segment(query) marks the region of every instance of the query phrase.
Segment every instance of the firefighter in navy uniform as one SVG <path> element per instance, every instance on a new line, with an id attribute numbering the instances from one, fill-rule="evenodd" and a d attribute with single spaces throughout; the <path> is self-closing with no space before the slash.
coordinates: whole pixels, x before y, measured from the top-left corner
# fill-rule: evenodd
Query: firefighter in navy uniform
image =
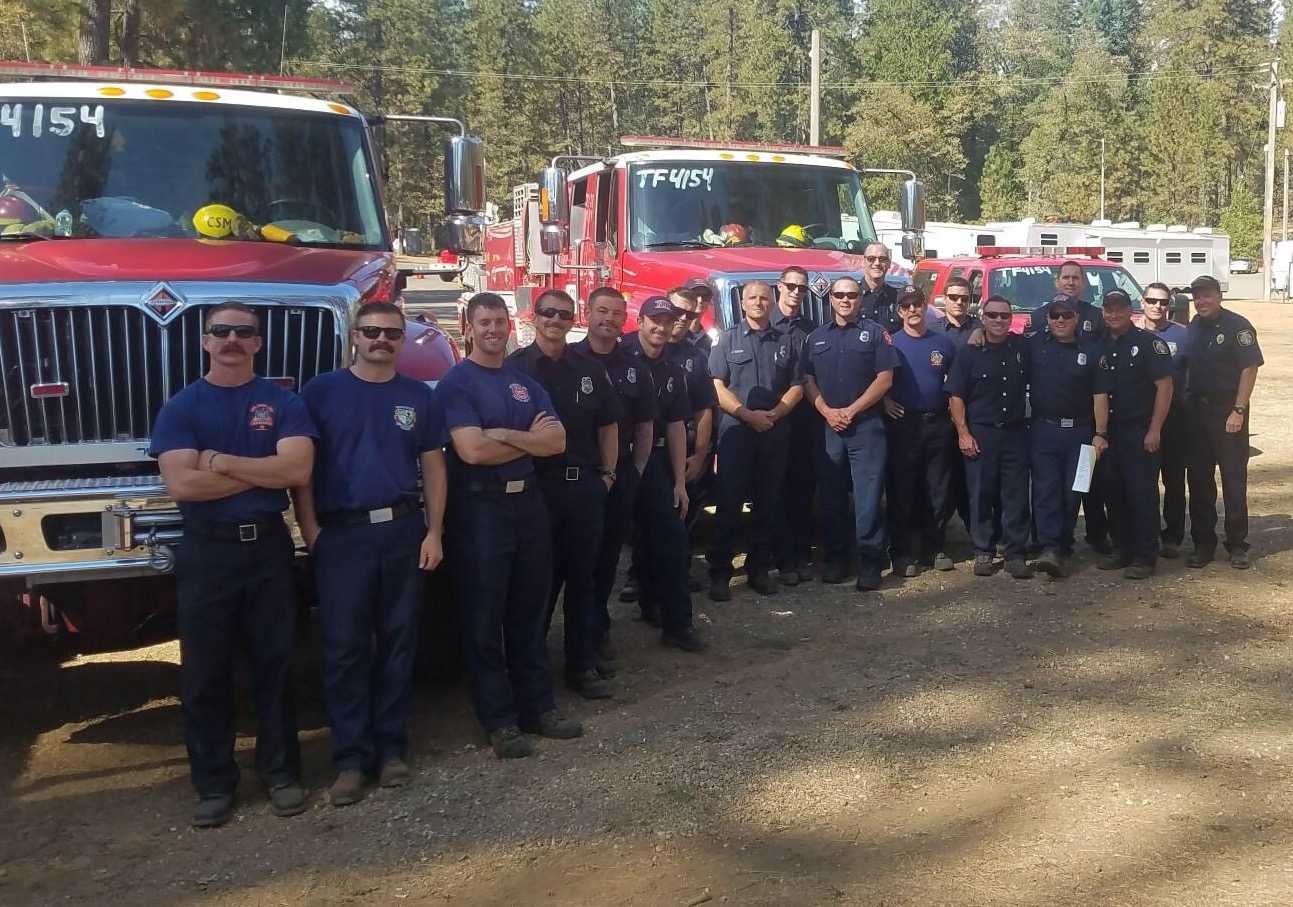
<path id="1" fill-rule="evenodd" d="M 566 339 L 575 319 L 574 300 L 562 290 L 548 289 L 534 302 L 536 342 L 509 355 L 508 362 L 538 381 L 547 390 L 566 431 L 565 453 L 535 460 L 536 472 L 547 504 L 554 557 L 554 578 L 549 614 L 563 585 L 565 671 L 567 684 L 586 699 L 610 698 L 612 690 L 597 671 L 599 646 L 604 632 L 595 605 L 594 575 L 597 561 L 588 554 L 596 551 L 602 539 L 605 497 L 616 478 L 620 406 L 604 367 L 593 358 L 567 348 Z"/>
<path id="2" fill-rule="evenodd" d="M 647 298 L 639 311 L 639 331 L 626 337 L 621 345 L 642 367 L 650 370 L 656 390 L 657 413 L 652 451 L 641 480 L 636 503 L 636 525 L 641 553 L 641 606 L 644 620 L 662 626 L 661 644 L 692 652 L 703 651 L 706 646 L 694 631 L 687 568 L 690 555 L 685 519 L 689 504 L 686 488 L 686 418 L 692 413 L 682 370 L 668 359 L 666 348 L 676 320 L 683 315 L 665 296 Z"/>
<path id="3" fill-rule="evenodd" d="M 859 308 L 859 318 L 875 322 L 891 335 L 902 329 L 903 321 L 897 310 L 898 288 L 887 283 L 886 278 L 891 262 L 891 254 L 887 246 L 882 243 L 876 242 L 868 245 L 864 252 L 864 265 Z"/>
<path id="4" fill-rule="evenodd" d="M 632 524 L 637 489 L 651 453 L 656 412 L 656 392 L 650 369 L 644 367 L 619 342 L 627 315 L 626 301 L 617 289 L 601 286 L 590 294 L 588 305 L 588 335 L 570 348 L 593 358 L 606 369 L 620 404 L 616 477 L 605 500 L 602 538 L 599 543 L 594 572 L 594 608 L 599 629 L 598 670 L 603 676 L 613 676 L 618 657 L 610 638 L 609 598 L 616 578 L 621 551 Z"/>
<path id="5" fill-rule="evenodd" d="M 694 346 L 707 356 L 713 345 L 713 339 L 703 326 L 703 316 L 711 308 L 713 301 L 713 289 L 705 279 L 697 277 L 688 280 L 684 287 L 696 304 L 691 316 L 687 319 L 687 336 Z"/>
<path id="6" fill-rule="evenodd" d="M 817 476 L 821 488 L 824 532 L 823 582 L 841 583 L 849 573 L 850 548 L 855 546 L 858 558 L 856 586 L 860 592 L 878 589 L 889 549 L 882 506 L 887 448 L 881 403 L 891 386 L 898 359 L 884 330 L 877 323 L 858 317 L 860 287 L 856 279 L 836 278 L 830 289 L 833 318 L 808 336 L 801 362 L 806 396 L 825 421 Z M 848 527 L 848 502 L 850 481 L 854 498 L 854 526 Z"/>
<path id="7" fill-rule="evenodd" d="M 1010 334 L 1011 304 L 1003 296 L 991 296 L 984 304 L 981 315 L 986 329 L 983 346 L 968 345 L 959 352 L 945 386 L 961 453 L 966 460 L 966 473 L 971 515 L 971 537 L 976 553 L 973 572 L 980 577 L 993 573 L 995 516 L 999 511 L 1006 550 L 1005 570 L 1017 579 L 1030 578 L 1034 573 L 1025 559 L 1029 530 L 1029 458 L 1026 416 L 1027 354 L 1025 338 Z"/>
<path id="8" fill-rule="evenodd" d="M 1178 557 L 1184 537 L 1186 509 L 1186 474 L 1189 449 L 1192 441 L 1186 392 L 1187 349 L 1188 331 L 1186 326 L 1171 320 L 1172 293 L 1165 283 L 1155 282 L 1145 286 L 1143 300 L 1145 328 L 1154 332 L 1166 343 L 1172 356 L 1174 368 L 1173 402 L 1162 433 L 1160 472 L 1163 486 L 1161 550 L 1160 557 L 1172 559 Z"/>
<path id="9" fill-rule="evenodd" d="M 448 372 L 436 388 L 450 437 L 449 468 L 448 542 L 476 713 L 499 759 L 531 756 L 534 747 L 521 731 L 552 738 L 570 738 L 582 735 L 582 726 L 556 711 L 545 641 L 545 630 L 553 559 L 546 506 L 535 475 L 534 460 L 565 452 L 565 432 L 541 384 L 505 361 L 511 322 L 505 301 L 494 293 L 477 293 L 467 303 L 465 317 L 472 353 Z"/>
<path id="10" fill-rule="evenodd" d="M 709 367 L 709 355 L 712 345 L 707 334 L 701 333 L 706 342 L 689 337 L 685 329 L 686 316 L 682 316 L 672 332 L 667 350 L 670 360 L 683 370 L 692 411 L 687 428 L 687 474 L 689 502 L 688 525 L 690 531 L 703 507 L 713 482 L 712 468 L 715 443 L 714 427 L 718 408 L 718 401 Z M 668 298 L 672 305 L 681 311 L 690 312 L 698 319 L 702 310 L 693 291 L 680 288 L 670 291 Z"/>
<path id="11" fill-rule="evenodd" d="M 1056 579 L 1068 574 L 1068 558 L 1073 554 L 1074 530 L 1082 494 L 1072 491 L 1082 446 L 1092 444 L 1099 455 L 1107 446 L 1109 396 L 1096 393 L 1096 382 L 1103 348 L 1099 343 L 1077 339 L 1078 303 L 1067 296 L 1056 296 L 1048 306 L 1048 331 L 1034 333 L 1026 340 L 1029 348 L 1029 394 L 1031 405 L 1030 451 L 1033 517 L 1042 551 L 1033 566 Z"/>
<path id="12" fill-rule="evenodd" d="M 442 530 L 446 496 L 445 433 L 441 412 L 428 385 L 396 373 L 395 364 L 405 339 L 405 320 L 399 306 L 379 302 L 359 308 L 350 335 L 356 358 L 350 367 L 314 378 L 302 392 L 319 432 L 313 481 L 294 490 L 295 510 L 303 538 L 311 551 L 319 603 L 324 691 L 332 726 L 334 764 L 338 773 L 329 795 L 334 806 L 352 805 L 364 797 L 365 776 L 375 776 L 382 787 L 399 787 L 409 782 L 407 725 L 420 614 L 424 606 L 425 575 L 442 561 Z"/>
<path id="13" fill-rule="evenodd" d="M 815 531 L 813 508 L 816 491 L 817 447 L 821 442 L 823 427 L 821 418 L 812 405 L 802 402 L 791 411 L 786 466 L 774 553 L 781 583 L 791 587 L 812 578 L 810 567 Z M 791 265 L 781 273 L 776 289 L 777 300 L 771 315 L 772 327 L 790 339 L 798 357 L 802 357 L 807 337 L 816 326 L 803 314 L 803 303 L 807 300 L 809 291 L 807 270 Z"/>
<path id="14" fill-rule="evenodd" d="M 208 311 L 202 345 L 211 358 L 208 374 L 166 401 L 158 416 L 149 453 L 158 459 L 161 474 L 184 519 L 184 537 L 176 556 L 178 627 L 181 648 L 180 693 L 191 778 L 199 797 L 191 822 L 198 827 L 219 826 L 230 819 L 239 773 L 235 758 L 233 654 L 240 642 L 246 647 L 254 685 L 258 723 L 255 758 L 256 772 L 269 790 L 273 813 L 285 817 L 305 811 L 306 796 L 299 783 L 300 757 L 289 667 L 295 640 L 296 612 L 292 573 L 295 549 L 281 515 L 288 505 L 287 489 L 308 482 L 313 462 L 315 427 L 301 398 L 253 373 L 253 360 L 261 345 L 258 316 L 240 303 L 222 303 Z"/>
<path id="15" fill-rule="evenodd" d="M 1105 343 L 1096 385 L 1097 393 L 1108 393 L 1109 426 L 1108 449 L 1101 474 L 1115 551 L 1100 562 L 1100 570 L 1123 569 L 1127 579 L 1146 579 L 1154 572 L 1158 555 L 1160 532 L 1158 481 L 1162 429 L 1170 409 L 1173 386 L 1173 362 L 1167 343 L 1153 333 L 1134 326 L 1131 319 L 1131 300 L 1124 292 L 1115 290 L 1106 294 L 1102 310 L 1110 333 Z"/>
<path id="16" fill-rule="evenodd" d="M 777 518 L 790 438 L 788 417 L 800 402 L 802 391 L 798 363 L 799 350 L 793 338 L 772 328 L 770 320 L 773 298 L 771 287 L 764 281 L 748 281 L 742 288 L 743 322 L 721 334 L 710 355 L 710 370 L 722 413 L 719 429 L 717 491 L 717 518 L 708 555 L 711 576 L 710 599 L 717 601 L 729 600 L 735 542 L 745 501 L 752 502 L 752 518 L 746 565 L 749 587 L 763 595 L 776 594 L 778 584 L 769 572 L 774 563 Z"/>
<path id="17" fill-rule="evenodd" d="M 1248 540 L 1247 476 L 1249 453 L 1249 404 L 1259 368 L 1264 362 L 1255 330 L 1247 319 L 1223 307 L 1220 286 L 1214 278 L 1202 275 L 1191 284 L 1196 313 L 1187 330 L 1187 386 L 1192 432 L 1188 464 L 1189 508 L 1193 549 L 1186 565 L 1201 568 L 1215 557 L 1217 520 L 1215 475 L 1219 466 L 1225 510 L 1225 542 L 1232 568 L 1249 568 Z"/>
<path id="18" fill-rule="evenodd" d="M 952 341 L 958 352 L 967 345 L 976 332 L 982 337 L 983 325 L 980 319 L 969 314 L 971 299 L 971 285 L 968 279 L 958 276 L 952 276 L 944 283 L 945 317 L 941 319 L 930 319 L 929 329 L 931 333 L 943 333 Z M 952 471 L 953 491 L 958 514 L 968 533 L 970 527 L 970 513 L 965 468 L 965 459 L 958 454 L 953 459 Z"/>

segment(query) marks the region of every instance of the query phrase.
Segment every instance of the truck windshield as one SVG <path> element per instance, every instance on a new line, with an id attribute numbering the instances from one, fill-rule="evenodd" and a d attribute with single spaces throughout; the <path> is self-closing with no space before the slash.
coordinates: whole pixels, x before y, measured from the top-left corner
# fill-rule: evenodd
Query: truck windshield
<path id="1" fill-rule="evenodd" d="M 817 248 L 859 252 L 876 237 L 873 223 L 856 171 L 839 167 L 778 163 L 679 160 L 639 163 L 630 169 L 630 248 L 636 250 L 702 247 L 725 244 L 773 245 L 786 228 L 801 227 L 807 244 Z M 740 231 L 729 230 L 727 243 L 721 238 L 724 228 L 741 227 Z"/>
<path id="2" fill-rule="evenodd" d="M 1056 294 L 1055 281 L 1060 265 L 1032 265 L 991 267 L 988 295 L 1000 295 L 1009 299 L 1015 311 L 1031 311 L 1047 303 Z M 1100 266 L 1084 266 L 1087 288 L 1083 295 L 1085 300 L 1097 306 L 1102 306 L 1105 294 L 1114 289 L 1125 291 L 1132 300 L 1133 312 L 1142 311 L 1142 291 L 1130 273 L 1120 267 Z"/>
<path id="3" fill-rule="evenodd" d="M 213 212 L 215 229 L 232 239 L 273 240 L 309 245 L 381 248 L 386 240 L 362 125 L 356 117 L 206 103 L 112 100 L 90 102 L 0 97 L 0 233 L 82 237 L 199 237 L 193 216 L 200 211 Z"/>

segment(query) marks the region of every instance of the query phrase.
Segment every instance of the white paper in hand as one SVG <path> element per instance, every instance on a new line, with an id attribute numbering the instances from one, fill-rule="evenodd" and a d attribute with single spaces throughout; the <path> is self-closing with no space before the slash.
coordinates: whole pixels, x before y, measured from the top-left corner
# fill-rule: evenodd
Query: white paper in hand
<path id="1" fill-rule="evenodd" d="M 1096 455 L 1094 447 L 1088 444 L 1083 444 L 1080 448 L 1079 458 L 1072 488 L 1073 492 L 1089 493 L 1096 459 Z"/>

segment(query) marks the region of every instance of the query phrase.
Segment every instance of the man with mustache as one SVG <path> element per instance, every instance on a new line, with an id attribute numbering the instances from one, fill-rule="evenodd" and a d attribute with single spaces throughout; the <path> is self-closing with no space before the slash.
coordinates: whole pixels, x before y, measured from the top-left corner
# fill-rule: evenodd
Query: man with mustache
<path id="1" fill-rule="evenodd" d="M 178 548 L 175 566 L 181 658 L 181 700 L 191 777 L 199 798 L 191 823 L 196 827 L 219 827 L 231 818 L 239 772 L 235 759 L 233 652 L 243 642 L 252 671 L 258 721 L 255 761 L 257 773 L 269 791 L 272 811 L 279 816 L 293 816 L 306 809 L 306 795 L 299 782 L 300 756 L 289 668 L 295 637 L 294 543 L 281 515 L 288 506 L 288 490 L 310 480 L 317 431 L 301 398 L 253 373 L 253 359 L 261 347 L 260 324 L 256 311 L 241 303 L 225 301 L 207 312 L 202 346 L 211 359 L 207 374 L 168 400 L 158 415 L 149 454 L 157 458 L 162 476 L 184 519 L 184 541 Z"/>
<path id="2" fill-rule="evenodd" d="M 319 430 L 313 481 L 294 490 L 296 514 L 303 538 L 311 551 L 319 602 L 324 688 L 332 729 L 335 779 L 329 800 L 338 807 L 360 802 L 367 777 L 375 777 L 381 787 L 399 787 L 409 782 L 407 725 L 420 613 L 424 605 L 425 575 L 442 561 L 442 528 L 446 497 L 445 433 L 442 414 L 428 385 L 396 373 L 396 361 L 405 341 L 405 318 L 399 307 L 388 302 L 360 306 L 349 335 L 355 358 L 350 367 L 316 377 L 302 393 Z"/>

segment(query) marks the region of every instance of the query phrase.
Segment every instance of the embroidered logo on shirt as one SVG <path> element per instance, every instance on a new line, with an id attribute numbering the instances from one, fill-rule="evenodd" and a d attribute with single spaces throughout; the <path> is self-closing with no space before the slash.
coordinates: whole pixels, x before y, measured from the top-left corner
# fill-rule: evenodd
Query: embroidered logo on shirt
<path id="1" fill-rule="evenodd" d="M 636 369 L 633 367 L 629 367 L 626 371 L 626 379 L 630 384 L 634 384 L 637 382 Z"/>
<path id="2" fill-rule="evenodd" d="M 867 330 L 862 330 L 859 335 L 859 339 L 863 342 L 870 342 L 870 332 Z"/>
<path id="3" fill-rule="evenodd" d="M 929 361 L 930 365 L 937 369 L 942 367 L 944 362 L 944 354 L 938 350 L 932 350 L 929 355 Z"/>
<path id="4" fill-rule="evenodd" d="M 528 403 L 530 400 L 530 395 L 528 390 L 524 385 L 517 383 L 513 383 L 509 385 L 509 390 L 513 398 L 517 401 L 523 403 Z"/>
<path id="5" fill-rule="evenodd" d="M 585 395 L 589 395 L 593 394 L 594 388 L 591 376 L 582 376 L 581 379 L 580 390 Z"/>
<path id="6" fill-rule="evenodd" d="M 1236 338 L 1239 345 L 1247 347 L 1253 345 L 1255 341 L 1253 333 L 1247 330 L 1243 330 L 1238 333 Z M 1220 336 L 1218 341 L 1220 343 Z"/>
<path id="7" fill-rule="evenodd" d="M 1077 364 L 1081 366 L 1085 366 L 1087 364 L 1088 360 L 1087 354 L 1080 351 L 1077 355 Z"/>
<path id="8" fill-rule="evenodd" d="M 275 411 L 272 405 L 264 403 L 252 404 L 249 410 L 249 427 L 259 431 L 271 430 L 275 423 Z"/>
<path id="9" fill-rule="evenodd" d="M 1170 355 L 1168 347 L 1162 340 L 1154 340 L 1154 348 L 1157 353 L 1161 355 Z"/>
<path id="10" fill-rule="evenodd" d="M 393 415 L 395 424 L 401 429 L 405 431 L 410 431 L 414 428 L 416 421 L 416 413 L 414 407 L 401 405 L 394 406 Z"/>

